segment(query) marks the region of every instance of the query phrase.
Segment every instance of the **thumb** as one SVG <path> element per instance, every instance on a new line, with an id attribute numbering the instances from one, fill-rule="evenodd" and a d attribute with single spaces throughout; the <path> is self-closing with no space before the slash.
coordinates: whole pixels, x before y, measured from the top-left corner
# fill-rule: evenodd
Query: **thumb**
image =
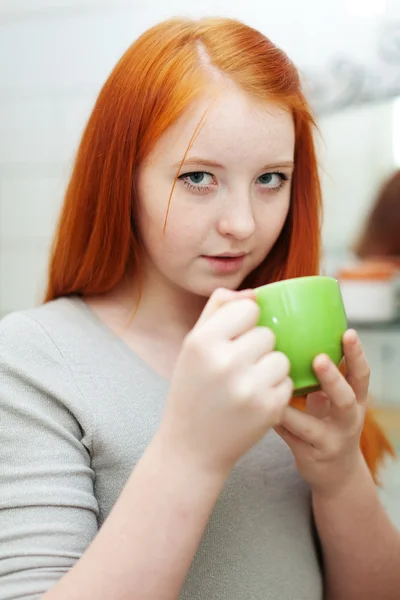
<path id="1" fill-rule="evenodd" d="M 305 442 L 292 433 L 287 429 L 281 425 L 276 425 L 274 428 L 275 431 L 287 445 L 295 456 L 297 452 L 305 449 L 309 445 Z"/>
<path id="2" fill-rule="evenodd" d="M 194 328 L 195 329 L 206 321 L 224 305 L 230 302 L 237 300 L 249 299 L 256 300 L 256 295 L 254 289 L 240 290 L 242 291 L 231 290 L 224 288 L 219 288 L 213 292 L 203 310 Z"/>

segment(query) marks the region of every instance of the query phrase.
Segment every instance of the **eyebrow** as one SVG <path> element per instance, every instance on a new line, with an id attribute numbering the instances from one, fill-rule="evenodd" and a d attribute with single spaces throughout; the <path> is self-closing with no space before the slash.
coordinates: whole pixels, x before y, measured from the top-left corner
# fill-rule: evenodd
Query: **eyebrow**
<path id="1" fill-rule="evenodd" d="M 216 161 L 210 160 L 198 157 L 192 157 L 187 159 L 182 163 L 178 163 L 173 166 L 177 168 L 181 167 L 181 173 L 184 167 L 193 166 L 203 166 L 217 168 L 222 169 L 225 167 Z M 279 168 L 294 168 L 294 162 L 291 160 L 283 160 L 281 161 L 277 161 L 264 165 L 261 170 L 269 170 Z"/>

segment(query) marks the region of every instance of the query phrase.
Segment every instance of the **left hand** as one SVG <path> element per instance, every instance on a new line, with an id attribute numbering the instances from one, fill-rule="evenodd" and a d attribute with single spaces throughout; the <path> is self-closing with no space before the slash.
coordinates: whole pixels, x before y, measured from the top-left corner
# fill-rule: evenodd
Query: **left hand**
<path id="1" fill-rule="evenodd" d="M 300 473 L 311 486 L 313 492 L 325 494 L 334 494 L 346 485 L 360 466 L 362 459 L 360 448 L 360 441 L 367 404 L 370 369 L 358 336 L 354 330 L 347 330 L 343 337 L 343 349 L 348 373 L 345 377 L 326 355 L 318 355 L 312 363 L 315 373 L 321 385 L 321 391 L 308 394 L 306 413 L 289 406 L 285 410 L 279 425 L 275 429 L 292 450 Z"/>

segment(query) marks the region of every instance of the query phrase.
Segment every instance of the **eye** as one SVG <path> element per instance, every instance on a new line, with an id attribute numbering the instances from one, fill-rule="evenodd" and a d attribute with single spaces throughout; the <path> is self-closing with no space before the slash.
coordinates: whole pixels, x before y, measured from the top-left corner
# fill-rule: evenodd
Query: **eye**
<path id="1" fill-rule="evenodd" d="M 276 190 L 281 188 L 288 179 L 287 175 L 283 173 L 277 172 L 271 172 L 269 173 L 265 173 L 258 178 L 257 182 L 261 184 L 262 186 L 272 190 Z"/>
<path id="2" fill-rule="evenodd" d="M 203 171 L 195 171 L 183 174 L 178 177 L 189 190 L 194 193 L 201 194 L 206 194 L 210 192 L 217 184 L 214 177 L 211 173 Z"/>
<path id="3" fill-rule="evenodd" d="M 213 177 L 210 173 L 202 171 L 193 172 L 180 175 L 179 178 L 184 181 L 195 186 L 205 186 L 213 184 Z"/>

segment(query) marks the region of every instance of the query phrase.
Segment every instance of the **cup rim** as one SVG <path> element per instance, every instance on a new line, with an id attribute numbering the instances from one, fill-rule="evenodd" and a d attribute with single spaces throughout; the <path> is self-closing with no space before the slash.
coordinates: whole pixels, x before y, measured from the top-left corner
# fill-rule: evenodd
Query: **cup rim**
<path id="1" fill-rule="evenodd" d="M 274 286 L 283 286 L 281 285 L 290 286 L 295 284 L 300 284 L 308 282 L 312 280 L 317 280 L 333 281 L 338 284 L 338 280 L 334 277 L 322 275 L 313 275 L 311 276 L 305 276 L 286 279 L 281 280 L 260 286 L 254 289 L 256 292 L 263 289 L 270 288 Z"/>

